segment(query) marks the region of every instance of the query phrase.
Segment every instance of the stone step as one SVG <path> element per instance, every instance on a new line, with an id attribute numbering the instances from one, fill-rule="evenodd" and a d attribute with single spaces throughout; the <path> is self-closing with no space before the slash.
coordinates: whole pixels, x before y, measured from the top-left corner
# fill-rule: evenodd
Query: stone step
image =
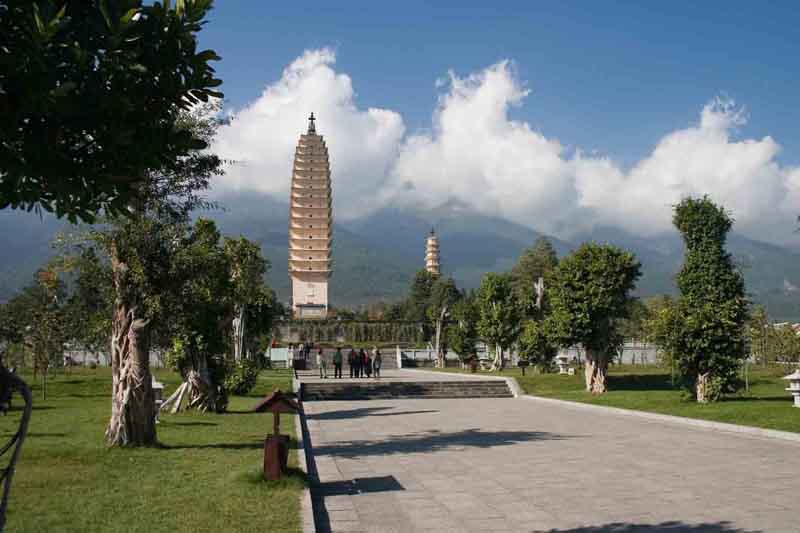
<path id="1" fill-rule="evenodd" d="M 342 400 L 353 400 L 407 398 L 500 398 L 513 396 L 506 382 L 501 380 L 493 381 L 479 381 L 407 382 L 362 383 L 344 382 L 303 383 L 301 395 L 304 401 Z"/>

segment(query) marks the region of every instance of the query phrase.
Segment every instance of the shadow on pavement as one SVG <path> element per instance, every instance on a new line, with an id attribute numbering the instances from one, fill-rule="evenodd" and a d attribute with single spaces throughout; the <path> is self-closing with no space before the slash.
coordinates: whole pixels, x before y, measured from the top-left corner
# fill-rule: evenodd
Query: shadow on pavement
<path id="1" fill-rule="evenodd" d="M 756 532 L 733 527 L 731 523 L 726 521 L 711 523 L 690 524 L 678 521 L 669 521 L 656 524 L 614 523 L 605 524 L 605 525 L 571 528 L 567 530 L 555 529 L 548 530 L 548 533 L 559 533 L 568 531 L 572 533 L 653 533 L 658 532 L 677 533 L 681 532 L 698 533 L 756 533 Z"/>
<path id="2" fill-rule="evenodd" d="M 395 407 L 370 407 L 345 410 L 332 411 L 315 414 L 310 414 L 307 416 L 309 420 L 336 420 L 351 419 L 370 416 L 390 416 L 429 413 L 438 413 L 438 410 L 399 411 L 393 412 L 380 412 L 383 411 L 395 409 Z"/>
<path id="3" fill-rule="evenodd" d="M 338 481 L 321 483 L 317 486 L 320 496 L 351 495 L 380 492 L 395 491 L 401 491 L 406 489 L 396 480 L 395 476 L 380 476 L 365 478 L 357 478 L 350 480 Z"/>
<path id="4" fill-rule="evenodd" d="M 314 454 L 319 456 L 326 455 L 350 458 L 355 458 L 373 455 L 386 455 L 400 453 L 432 452 L 449 449 L 470 447 L 485 448 L 508 445 L 524 442 L 558 440 L 579 437 L 572 435 L 564 435 L 535 431 L 510 431 L 488 432 L 475 428 L 454 432 L 442 432 L 435 430 L 412 434 L 388 436 L 386 440 L 362 440 L 342 441 L 332 444 L 314 447 Z"/>

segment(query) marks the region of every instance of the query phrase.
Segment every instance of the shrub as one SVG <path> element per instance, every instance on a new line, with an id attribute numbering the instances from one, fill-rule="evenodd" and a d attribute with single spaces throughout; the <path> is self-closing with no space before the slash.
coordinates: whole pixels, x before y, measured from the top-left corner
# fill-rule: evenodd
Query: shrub
<path id="1" fill-rule="evenodd" d="M 228 394 L 240 395 L 244 395 L 250 392 L 256 384 L 259 371 L 259 364 L 254 361 L 244 360 L 237 363 L 231 364 L 224 382 L 224 387 Z"/>

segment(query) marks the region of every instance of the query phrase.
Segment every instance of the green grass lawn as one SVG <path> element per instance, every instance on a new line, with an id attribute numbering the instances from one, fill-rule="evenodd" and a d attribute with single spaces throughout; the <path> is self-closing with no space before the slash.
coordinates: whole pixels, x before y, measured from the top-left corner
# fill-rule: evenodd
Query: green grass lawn
<path id="1" fill-rule="evenodd" d="M 608 385 L 609 391 L 605 395 L 593 396 L 585 391 L 581 368 L 572 376 L 553 374 L 534 374 L 528 369 L 524 378 L 518 368 L 508 369 L 501 375 L 515 377 L 526 393 L 539 396 L 637 410 L 788 431 L 800 432 L 800 409 L 792 407 L 792 398 L 785 390 L 787 382 L 779 378 L 793 371 L 787 367 L 750 368 L 750 390 L 727 398 L 720 402 L 704 405 L 682 399 L 681 390 L 672 386 L 669 370 L 653 366 L 611 366 Z M 446 369 L 446 371 L 461 371 L 454 369 Z"/>
<path id="2" fill-rule="evenodd" d="M 291 391 L 289 371 L 262 371 L 257 387 L 246 397 L 232 397 L 228 414 L 186 413 L 162 416 L 157 432 L 162 448 L 132 449 L 107 449 L 102 438 L 109 415 L 111 379 L 109 369 L 82 369 L 49 380 L 47 400 L 41 400 L 41 389 L 35 385 L 33 416 L 12 487 L 7 526 L 7 532 L 190 532 L 257 531 L 290 532 L 300 530 L 300 495 L 306 481 L 298 469 L 293 416 L 282 416 L 281 432 L 292 436 L 290 459 L 291 474 L 279 482 L 264 482 L 261 477 L 264 437 L 272 429 L 272 415 L 248 413 L 259 397 L 277 387 Z M 0 418 L 0 445 L 16 430 L 19 411 Z M 157 371 L 157 378 L 166 384 L 165 397 L 179 385 L 178 374 Z"/>

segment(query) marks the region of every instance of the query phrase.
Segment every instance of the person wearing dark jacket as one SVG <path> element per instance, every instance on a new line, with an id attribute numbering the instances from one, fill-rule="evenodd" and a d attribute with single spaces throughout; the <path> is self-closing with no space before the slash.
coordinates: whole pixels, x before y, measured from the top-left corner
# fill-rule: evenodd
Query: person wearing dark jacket
<path id="1" fill-rule="evenodd" d="M 342 378 L 342 364 L 343 358 L 340 347 L 337 347 L 336 351 L 333 357 L 334 369 L 334 378 Z"/>
<path id="2" fill-rule="evenodd" d="M 358 377 L 357 372 L 357 355 L 354 349 L 352 347 L 348 355 L 348 361 L 350 372 L 350 378 L 354 378 Z"/>

